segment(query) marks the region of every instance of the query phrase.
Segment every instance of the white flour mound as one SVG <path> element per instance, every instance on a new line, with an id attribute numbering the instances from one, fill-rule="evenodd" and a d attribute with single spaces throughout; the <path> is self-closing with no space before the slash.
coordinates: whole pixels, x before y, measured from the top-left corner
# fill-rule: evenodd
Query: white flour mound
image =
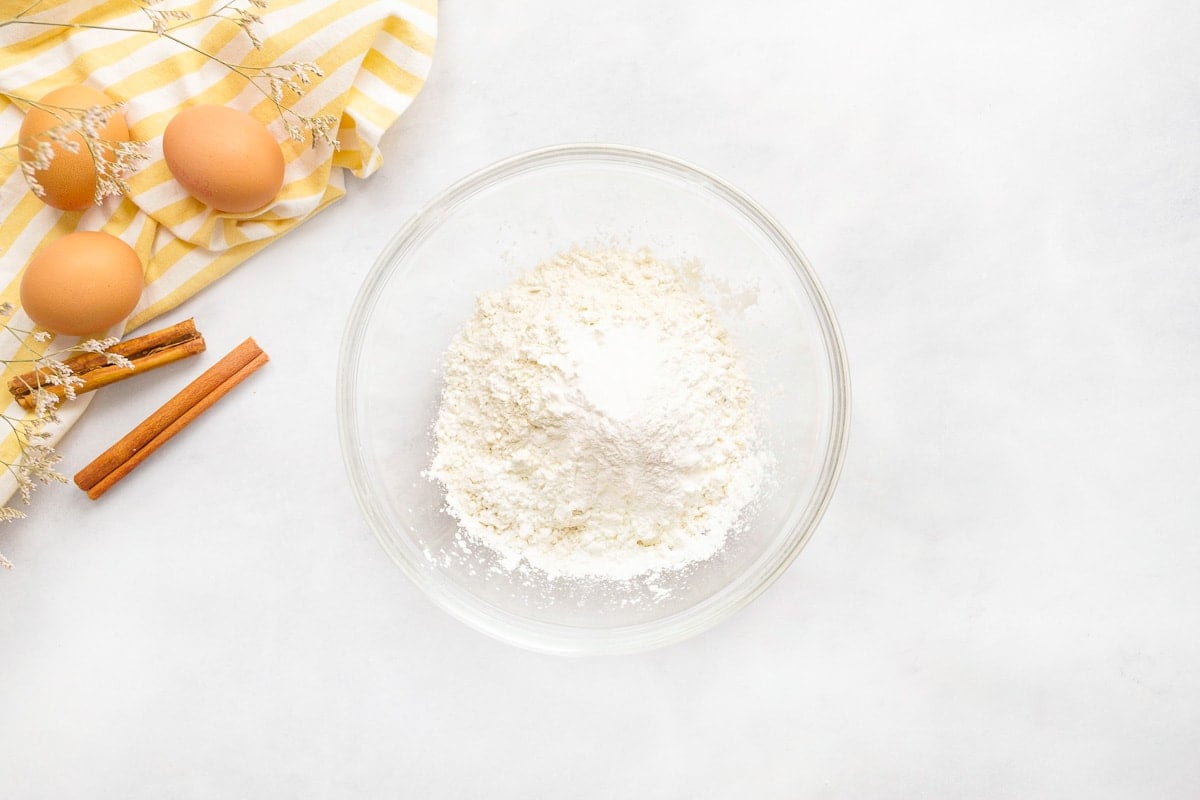
<path id="1" fill-rule="evenodd" d="M 436 448 L 430 474 L 444 485 L 448 510 L 459 520 L 462 534 L 497 551 L 513 567 L 522 560 L 552 576 L 592 576 L 619 579 L 705 560 L 720 550 L 761 487 L 766 456 L 759 451 L 751 388 L 724 328 L 677 266 L 655 260 L 648 252 L 571 250 L 531 270 L 502 291 L 481 294 L 472 318 L 453 340 L 446 356 L 443 394 L 435 426 Z"/>

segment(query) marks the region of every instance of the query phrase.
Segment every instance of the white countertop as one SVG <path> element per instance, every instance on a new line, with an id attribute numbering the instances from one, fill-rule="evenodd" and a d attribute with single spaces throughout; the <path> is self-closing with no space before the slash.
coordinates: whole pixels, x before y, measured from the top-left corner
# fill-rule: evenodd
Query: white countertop
<path id="1" fill-rule="evenodd" d="M 446 0 L 433 73 L 425 91 L 385 141 L 386 167 L 339 202 L 162 321 L 194 316 L 209 342 L 206 364 L 252 334 L 273 360 L 97 503 L 70 486 L 40 489 L 28 520 L 0 530 L 0 547 L 18 566 L 0 575 L 0 795 L 6 798 L 725 797 L 786 798 L 1193 798 L 1200 783 L 1200 182 L 1199 7 L 1194 3 L 689 3 Z M 394 229 L 444 186 L 493 160 L 542 145 L 577 140 L 615 141 L 667 152 L 720 174 L 761 202 L 788 228 L 815 265 L 841 320 L 855 385 L 851 445 L 838 491 L 821 527 L 797 562 L 760 600 L 714 630 L 675 647 L 629 657 L 571 660 L 527 653 L 487 639 L 436 608 L 391 564 L 366 527 L 345 480 L 334 419 L 334 374 L 342 326 L 360 282 Z M 103 391 L 60 447 L 70 476 L 195 375 L 200 364 L 187 362 Z"/>

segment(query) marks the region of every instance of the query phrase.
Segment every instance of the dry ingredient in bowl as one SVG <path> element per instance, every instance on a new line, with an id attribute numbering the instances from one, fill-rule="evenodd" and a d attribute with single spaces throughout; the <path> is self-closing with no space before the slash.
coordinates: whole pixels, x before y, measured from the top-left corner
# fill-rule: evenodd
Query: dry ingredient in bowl
<path id="1" fill-rule="evenodd" d="M 555 577 L 580 575 L 620 580 L 648 572 L 680 568 L 718 553 L 760 491 L 767 457 L 760 449 L 751 387 L 728 336 L 686 268 L 654 259 L 647 251 L 583 251 L 576 248 L 532 269 L 505 289 L 480 295 L 473 316 L 453 340 L 446 356 L 443 394 L 434 430 L 436 447 L 430 474 L 444 485 L 447 508 L 460 522 L 460 534 L 496 550 L 511 567 L 522 561 Z"/>

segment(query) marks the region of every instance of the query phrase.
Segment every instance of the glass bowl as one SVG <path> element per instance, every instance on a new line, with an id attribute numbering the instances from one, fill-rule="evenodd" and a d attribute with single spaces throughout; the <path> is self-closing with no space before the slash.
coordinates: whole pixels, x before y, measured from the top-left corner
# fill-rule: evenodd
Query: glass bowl
<path id="1" fill-rule="evenodd" d="M 728 617 L 766 589 L 797 556 L 814 531 L 833 491 L 846 449 L 850 389 L 845 354 L 831 308 L 807 260 L 779 225 L 756 203 L 718 177 L 670 157 L 630 147 L 584 144 L 547 147 L 504 160 L 455 183 L 401 228 L 373 266 L 351 310 L 340 352 L 337 410 L 343 454 L 357 500 L 384 550 L 436 604 L 480 631 L 521 647 L 561 654 L 616 653 L 647 649 L 690 637 Z M 542 573 L 502 569 L 484 547 L 465 552 L 458 542 L 456 521 L 445 511 L 442 488 L 425 476 L 433 451 L 432 429 L 441 389 L 441 359 L 452 337 L 470 317 L 478 292 L 502 288 L 520 274 L 570 246 L 594 243 L 650 248 L 657 258 L 700 260 L 704 287 L 741 356 L 760 403 L 766 440 L 775 461 L 771 480 L 743 529 L 714 557 L 683 570 L 627 581 L 549 578 Z"/>

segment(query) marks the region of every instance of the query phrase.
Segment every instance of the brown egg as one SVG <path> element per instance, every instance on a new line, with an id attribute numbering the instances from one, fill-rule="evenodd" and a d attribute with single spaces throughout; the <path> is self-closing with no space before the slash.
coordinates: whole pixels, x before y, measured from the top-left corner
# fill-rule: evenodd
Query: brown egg
<path id="1" fill-rule="evenodd" d="M 21 278 L 20 293 L 22 307 L 35 323 L 56 333 L 73 335 L 100 334 L 130 314 L 141 296 L 144 281 L 142 264 L 136 252 L 122 240 L 103 232 L 73 232 L 58 239 L 39 251 L 28 264 Z"/>
<path id="2" fill-rule="evenodd" d="M 52 143 L 54 153 L 47 168 L 35 171 L 34 176 L 45 192 L 41 199 L 49 205 L 62 210 L 82 210 L 94 203 L 97 181 L 97 172 L 94 159 L 79 133 L 71 133 L 67 138 L 78 145 L 78 152 L 72 153 L 59 143 Z M 36 154 L 32 151 L 39 142 L 50 142 L 47 130 L 62 124 L 64 120 L 45 110 L 33 107 L 27 114 L 20 128 L 20 159 L 24 162 L 34 162 Z M 63 87 L 46 94 L 38 103 L 72 109 L 82 109 L 113 104 L 114 99 L 94 88 L 80 85 Z M 123 115 L 118 112 L 111 115 L 99 133 L 101 139 L 113 142 L 129 141 L 129 131 Z"/>
<path id="3" fill-rule="evenodd" d="M 259 209 L 274 199 L 283 183 L 285 163 L 280 145 L 263 125 L 247 114 L 225 106 L 202 105 L 189 108 L 177 114 L 166 127 L 163 137 L 163 152 L 168 167 L 175 178 L 190 194 L 219 211 L 237 213 Z"/>

